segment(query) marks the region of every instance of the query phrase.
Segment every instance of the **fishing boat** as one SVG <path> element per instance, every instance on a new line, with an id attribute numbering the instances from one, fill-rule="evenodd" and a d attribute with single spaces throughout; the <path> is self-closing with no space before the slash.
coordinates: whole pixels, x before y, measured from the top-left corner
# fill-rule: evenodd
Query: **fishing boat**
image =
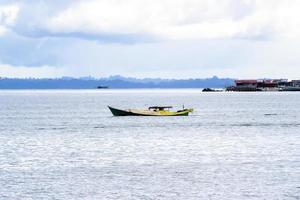
<path id="1" fill-rule="evenodd" d="M 192 110 L 194 109 L 187 109 L 183 108 L 182 110 L 175 111 L 171 111 L 172 106 L 153 106 L 143 110 L 137 109 L 130 109 L 124 110 L 118 109 L 108 106 L 108 107 L 114 116 L 188 116 L 189 113 L 194 111 Z"/>

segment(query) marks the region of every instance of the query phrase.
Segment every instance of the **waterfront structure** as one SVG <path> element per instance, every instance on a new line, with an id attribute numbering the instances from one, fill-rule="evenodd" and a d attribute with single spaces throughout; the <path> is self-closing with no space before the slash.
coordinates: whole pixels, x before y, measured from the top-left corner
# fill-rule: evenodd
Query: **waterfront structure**
<path id="1" fill-rule="evenodd" d="M 235 80 L 235 86 L 231 86 L 225 89 L 228 91 L 300 91 L 300 80 L 296 80 L 288 81 L 288 79 L 251 79 L 247 80 Z"/>

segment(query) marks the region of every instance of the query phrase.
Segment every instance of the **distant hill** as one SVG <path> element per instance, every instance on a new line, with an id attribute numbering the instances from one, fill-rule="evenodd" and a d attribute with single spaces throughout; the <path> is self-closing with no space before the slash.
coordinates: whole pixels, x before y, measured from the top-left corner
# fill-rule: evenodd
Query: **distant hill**
<path id="1" fill-rule="evenodd" d="M 0 78 L 0 89 L 93 89 L 98 87 L 96 86 L 106 86 L 110 88 L 114 88 L 118 89 L 123 88 L 203 88 L 207 87 L 216 88 L 223 88 L 234 84 L 234 79 L 226 78 L 219 78 L 215 76 L 211 78 L 201 79 L 159 79 L 147 78 L 143 79 L 122 77 L 123 76 L 110 76 L 112 77 L 98 79 L 91 77 L 75 78 L 69 77 L 65 77 L 53 79 L 42 79 L 28 78 L 24 79 L 16 78 Z"/>

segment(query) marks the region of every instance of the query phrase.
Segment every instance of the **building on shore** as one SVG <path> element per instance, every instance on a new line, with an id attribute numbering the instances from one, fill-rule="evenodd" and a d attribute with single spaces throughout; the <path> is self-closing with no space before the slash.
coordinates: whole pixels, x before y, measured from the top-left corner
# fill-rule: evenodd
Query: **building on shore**
<path id="1" fill-rule="evenodd" d="M 287 79 L 254 79 L 250 80 L 235 80 L 235 86 L 231 86 L 226 88 L 226 91 L 275 91 L 300 91 L 300 80 L 294 80 L 290 81 Z"/>

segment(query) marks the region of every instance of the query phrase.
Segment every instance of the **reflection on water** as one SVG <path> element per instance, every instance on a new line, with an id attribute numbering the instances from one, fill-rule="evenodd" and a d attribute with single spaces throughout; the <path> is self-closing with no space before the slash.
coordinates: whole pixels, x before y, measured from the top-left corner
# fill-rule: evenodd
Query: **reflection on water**
<path id="1" fill-rule="evenodd" d="M 300 199 L 300 188 L 300 93 L 202 93 L 198 90 L 70 90 L 63 90 L 23 91 L 0 91 L 0 199 L 7 199 Z M 122 108 L 142 108 L 153 105 L 174 105 L 180 108 L 184 103 L 186 107 L 194 108 L 195 112 L 189 117 L 112 117 L 107 105 Z"/>

